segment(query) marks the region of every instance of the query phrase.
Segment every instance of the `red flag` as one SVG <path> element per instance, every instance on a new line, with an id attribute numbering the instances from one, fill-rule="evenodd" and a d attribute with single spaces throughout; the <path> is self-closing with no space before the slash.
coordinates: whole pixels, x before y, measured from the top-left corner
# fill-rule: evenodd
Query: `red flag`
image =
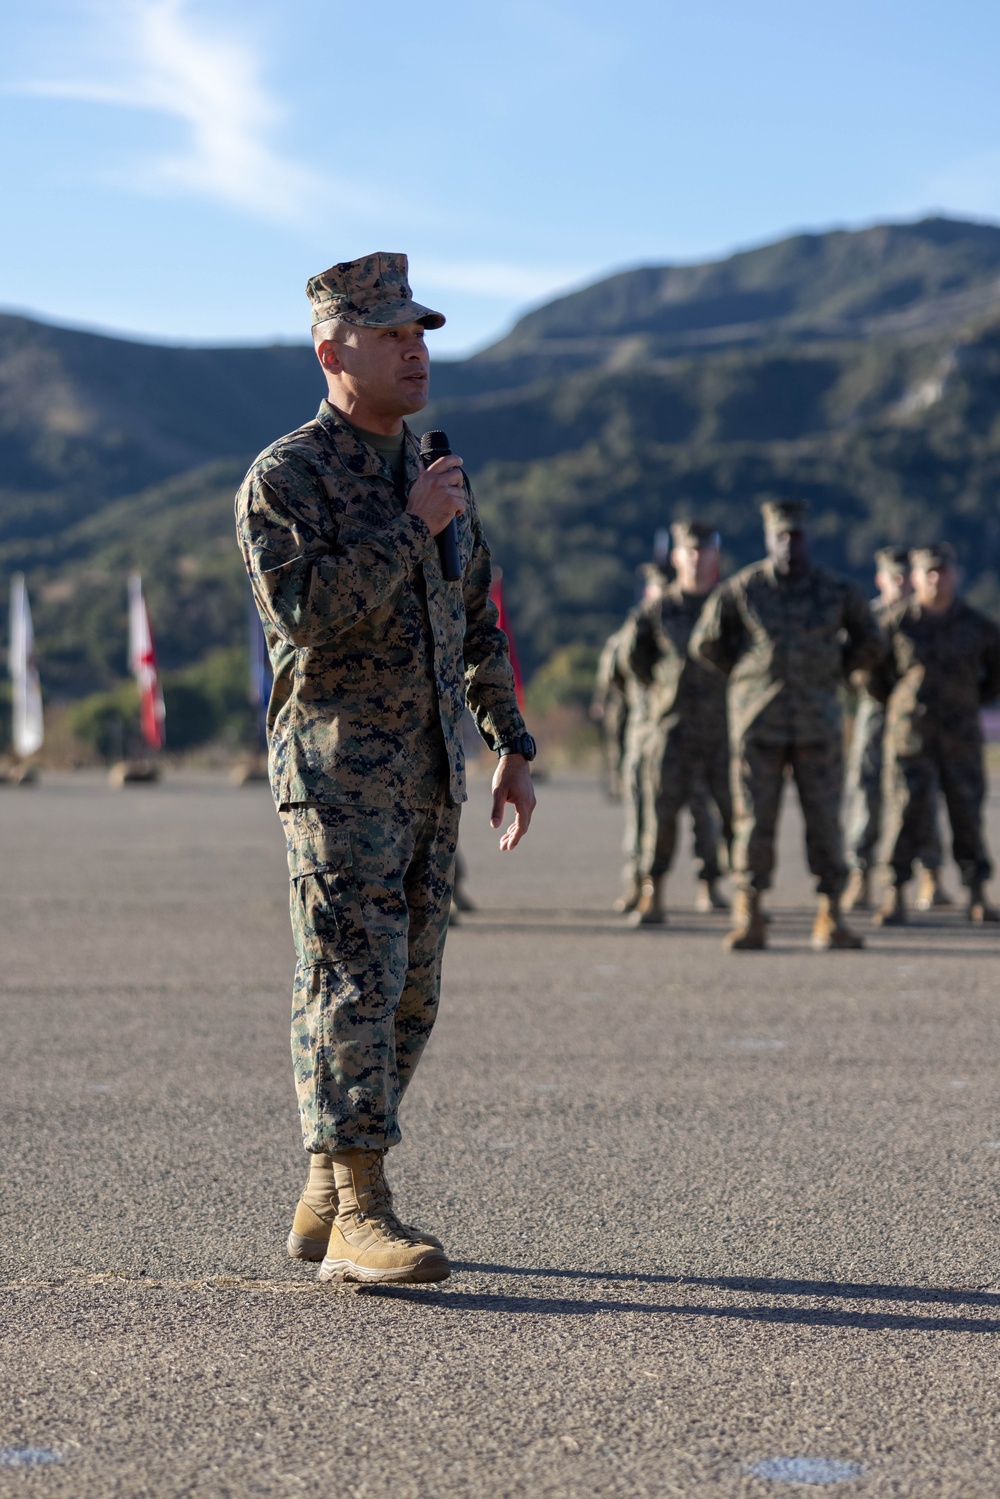
<path id="1" fill-rule="evenodd" d="M 508 616 L 505 609 L 503 597 L 503 573 L 498 569 L 494 571 L 489 597 L 497 608 L 499 616 L 499 627 L 507 637 L 510 662 L 513 674 L 516 698 L 519 708 L 523 711 L 524 705 L 523 681 L 514 638 Z"/>
<path id="2" fill-rule="evenodd" d="M 129 665 L 139 687 L 142 736 L 150 749 L 157 750 L 163 748 L 165 714 L 164 703 L 159 681 L 155 651 L 148 614 L 143 595 L 140 574 L 132 574 L 129 579 Z"/>

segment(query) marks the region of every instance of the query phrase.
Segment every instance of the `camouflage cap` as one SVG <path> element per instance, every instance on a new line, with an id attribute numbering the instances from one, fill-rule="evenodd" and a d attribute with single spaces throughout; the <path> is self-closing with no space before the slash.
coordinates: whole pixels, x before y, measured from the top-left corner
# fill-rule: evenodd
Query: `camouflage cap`
<path id="1" fill-rule="evenodd" d="M 672 523 L 670 529 L 674 545 L 678 547 L 690 547 L 694 548 L 719 547 L 721 540 L 718 530 L 710 523 L 695 519 L 681 519 Z"/>
<path id="2" fill-rule="evenodd" d="M 798 499 L 766 500 L 760 506 L 764 527 L 788 527 L 796 530 L 803 526 L 809 507 L 807 501 Z"/>
<path id="3" fill-rule="evenodd" d="M 335 318 L 360 327 L 395 327 L 411 322 L 420 322 L 430 329 L 440 328 L 445 322 L 445 316 L 414 301 L 408 282 L 408 263 L 406 255 L 378 252 L 350 262 L 339 263 L 312 277 L 307 284 L 306 293 L 312 305 L 312 325 Z"/>
<path id="4" fill-rule="evenodd" d="M 954 547 L 946 541 L 940 541 L 924 547 L 912 550 L 910 554 L 910 560 L 912 568 L 929 569 L 940 569 L 946 567 L 952 567 L 957 565 L 957 557 Z"/>
<path id="5" fill-rule="evenodd" d="M 909 571 L 911 560 L 911 553 L 907 548 L 892 546 L 885 546 L 875 551 L 874 558 L 877 569 L 888 574 L 899 574 Z"/>

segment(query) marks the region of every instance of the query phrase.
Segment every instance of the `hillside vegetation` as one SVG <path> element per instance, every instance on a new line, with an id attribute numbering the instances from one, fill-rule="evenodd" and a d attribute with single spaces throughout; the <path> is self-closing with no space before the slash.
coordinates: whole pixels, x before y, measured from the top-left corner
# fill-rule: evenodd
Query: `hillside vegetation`
<path id="1" fill-rule="evenodd" d="M 812 501 L 816 554 L 867 583 L 872 549 L 884 542 L 915 543 L 940 533 L 956 541 L 974 598 L 999 611 L 1000 363 L 1000 228 L 932 219 L 918 224 L 799 236 L 713 264 L 628 270 L 534 311 L 493 347 L 466 361 L 434 363 L 432 404 L 416 425 L 445 427 L 473 476 L 529 672 L 568 645 L 595 647 L 633 601 L 635 566 L 649 555 L 655 532 L 680 513 L 700 510 L 720 526 L 730 567 L 761 554 L 757 503 L 767 495 L 805 495 Z M 155 347 L 0 316 L 0 569 L 27 571 L 46 690 L 70 698 L 113 686 L 125 672 L 125 573 L 142 568 L 164 666 L 175 671 L 242 645 L 247 587 L 232 535 L 232 496 L 250 458 L 272 438 L 313 414 L 323 388 L 308 346 L 211 350 Z"/>

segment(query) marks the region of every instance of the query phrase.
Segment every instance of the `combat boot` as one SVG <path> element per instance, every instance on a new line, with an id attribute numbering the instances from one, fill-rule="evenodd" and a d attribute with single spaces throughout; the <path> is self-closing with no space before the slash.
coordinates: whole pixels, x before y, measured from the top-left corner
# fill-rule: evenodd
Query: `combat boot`
<path id="1" fill-rule="evenodd" d="M 717 888 L 717 881 L 704 879 L 698 882 L 695 909 L 700 914 L 709 914 L 713 912 L 729 912 L 730 904 Z"/>
<path id="2" fill-rule="evenodd" d="M 287 1252 L 291 1258 L 318 1263 L 325 1257 L 332 1226 L 338 1207 L 338 1199 L 331 1156 L 325 1153 L 311 1153 L 309 1157 L 309 1174 L 295 1211 L 292 1228 L 287 1241 Z M 437 1248 L 443 1247 L 435 1236 L 405 1225 L 405 1230 L 411 1237 L 417 1237 Z M 392 1207 L 391 1194 L 383 1173 L 382 1181 L 389 1196 L 389 1206 Z"/>
<path id="3" fill-rule="evenodd" d="M 400 1283 L 426 1283 L 444 1280 L 450 1275 L 449 1263 L 441 1247 L 430 1243 L 427 1238 L 404 1228 L 393 1211 L 391 1193 L 384 1176 L 384 1152 L 370 1149 L 355 1149 L 331 1154 L 338 1205 L 325 1255 L 317 1277 L 321 1282 Z"/>
<path id="4" fill-rule="evenodd" d="M 870 872 L 866 869 L 856 868 L 851 870 L 841 903 L 841 909 L 846 912 L 856 909 L 863 910 L 871 909 L 871 881 Z"/>
<path id="5" fill-rule="evenodd" d="M 919 875 L 916 898 L 914 903 L 917 910 L 928 911 L 934 908 L 953 908 L 955 901 L 940 884 L 940 870 L 922 867 Z"/>
<path id="6" fill-rule="evenodd" d="M 907 923 L 907 917 L 903 885 L 890 885 L 886 890 L 881 904 L 872 917 L 872 923 L 876 926 L 899 926 Z"/>
<path id="7" fill-rule="evenodd" d="M 740 951 L 763 950 L 766 946 L 766 924 L 762 906 L 761 892 L 754 889 L 747 890 L 737 889 L 733 905 L 734 926 L 724 940 L 724 945 L 730 950 Z"/>
<path id="8" fill-rule="evenodd" d="M 642 886 L 638 876 L 632 876 L 627 880 L 622 892 L 612 905 L 612 912 L 620 915 L 627 914 L 635 910 L 639 903 L 642 892 Z"/>
<path id="9" fill-rule="evenodd" d="M 970 886 L 967 913 L 968 920 L 974 924 L 995 923 L 1000 921 L 1000 912 L 988 903 L 985 897 L 983 886 L 981 882 L 976 882 Z"/>
<path id="10" fill-rule="evenodd" d="M 666 924 L 667 919 L 663 901 L 663 892 L 666 878 L 662 876 L 651 876 L 643 879 L 640 899 L 629 919 L 629 924 L 634 928 Z"/>
<path id="11" fill-rule="evenodd" d="M 863 939 L 854 933 L 841 922 L 839 897 L 822 894 L 819 897 L 817 912 L 810 940 L 811 947 L 819 952 L 833 949 L 848 950 L 862 949 L 864 945 Z"/>
<path id="12" fill-rule="evenodd" d="M 292 1228 L 287 1239 L 287 1252 L 291 1258 L 309 1261 L 319 1261 L 324 1257 L 337 1207 L 337 1197 L 332 1164 L 329 1154 L 311 1153 L 309 1157 L 309 1174 L 294 1213 Z"/>

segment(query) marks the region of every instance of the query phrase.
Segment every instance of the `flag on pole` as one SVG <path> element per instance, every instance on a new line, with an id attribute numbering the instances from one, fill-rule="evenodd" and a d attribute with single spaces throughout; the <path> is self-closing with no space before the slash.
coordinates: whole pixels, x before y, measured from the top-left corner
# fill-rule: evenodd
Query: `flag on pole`
<path id="1" fill-rule="evenodd" d="M 148 748 L 158 750 L 164 746 L 165 708 L 159 681 L 155 652 L 148 614 L 143 595 L 141 577 L 137 572 L 129 577 L 129 667 L 139 687 L 141 724 L 143 737 Z"/>
<path id="2" fill-rule="evenodd" d="M 34 655 L 34 637 L 24 575 L 18 572 L 12 579 L 10 614 L 10 669 L 13 691 L 13 747 L 19 757 L 26 758 L 36 752 L 43 743 L 43 715 L 40 682 Z"/>
<path id="3" fill-rule="evenodd" d="M 248 698 L 254 710 L 257 735 L 257 748 L 262 753 L 266 751 L 266 719 L 273 678 L 262 624 L 253 597 L 249 600 L 247 617 L 250 671 Z"/>
<path id="4" fill-rule="evenodd" d="M 509 656 L 513 674 L 516 698 L 519 707 L 523 712 L 524 704 L 523 681 L 517 651 L 509 619 L 504 605 L 503 586 L 503 575 L 501 569 L 494 569 L 489 597 L 497 608 L 499 616 L 498 625 L 507 637 Z"/>

